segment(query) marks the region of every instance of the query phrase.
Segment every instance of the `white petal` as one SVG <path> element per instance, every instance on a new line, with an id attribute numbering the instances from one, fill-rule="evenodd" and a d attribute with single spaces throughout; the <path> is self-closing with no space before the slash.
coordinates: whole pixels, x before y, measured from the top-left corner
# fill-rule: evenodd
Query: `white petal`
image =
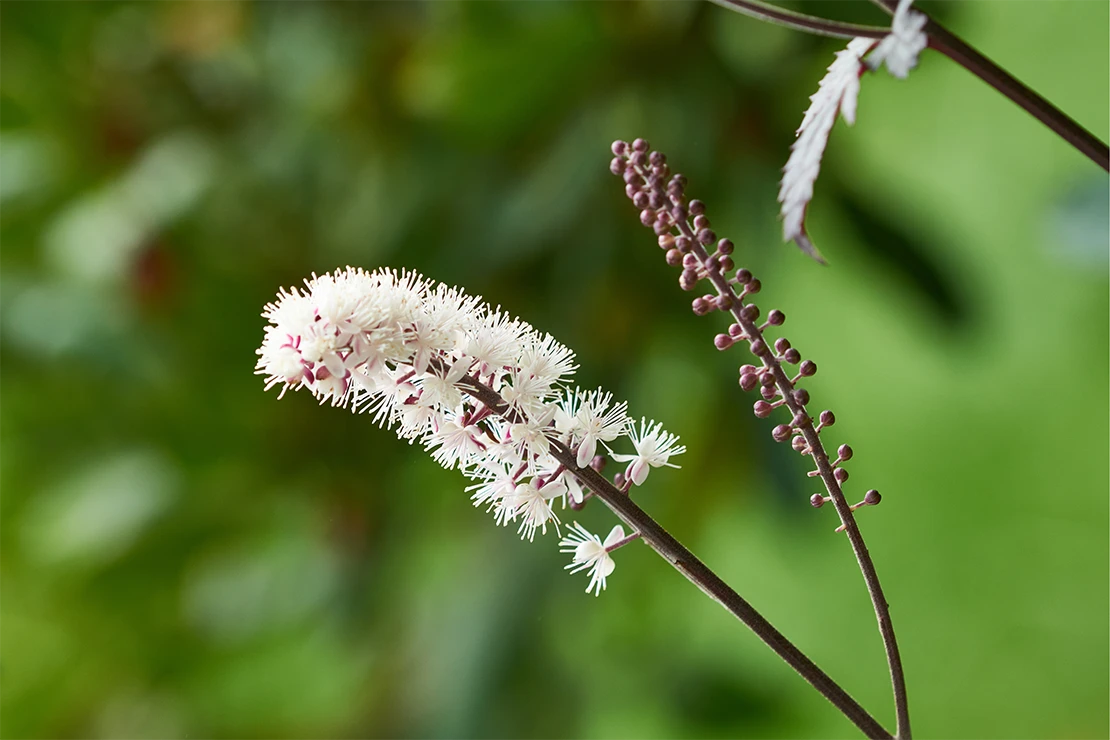
<path id="1" fill-rule="evenodd" d="M 576 547 L 574 557 L 574 562 L 588 562 L 596 559 L 604 554 L 604 547 L 594 539 L 589 539 L 582 542 Z"/>
<path id="2" fill-rule="evenodd" d="M 447 383 L 454 384 L 460 381 L 469 369 L 473 362 L 471 358 L 467 357 L 463 357 L 452 364 L 448 370 L 444 378 Z"/>
<path id="3" fill-rule="evenodd" d="M 607 548 L 625 538 L 625 533 L 621 525 L 615 525 L 605 539 L 603 545 Z"/>
<path id="4" fill-rule="evenodd" d="M 567 487 L 561 479 L 549 482 L 538 492 L 546 499 L 550 499 L 560 497 L 567 493 Z"/>
<path id="5" fill-rule="evenodd" d="M 592 460 L 595 455 L 597 446 L 597 441 L 592 435 L 588 435 L 579 447 L 576 460 L 577 464 L 580 468 L 586 467 Z"/>

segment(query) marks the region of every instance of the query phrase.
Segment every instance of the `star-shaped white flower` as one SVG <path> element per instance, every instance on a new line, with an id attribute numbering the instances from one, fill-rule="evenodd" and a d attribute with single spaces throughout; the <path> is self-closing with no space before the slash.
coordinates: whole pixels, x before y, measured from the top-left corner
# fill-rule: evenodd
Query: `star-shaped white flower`
<path id="1" fill-rule="evenodd" d="M 513 495 L 517 485 L 513 472 L 512 466 L 498 460 L 490 460 L 485 467 L 479 467 L 471 473 L 473 479 L 479 482 L 467 487 L 466 491 L 471 493 L 471 500 L 477 508 L 488 503 L 490 510 L 507 496 Z"/>
<path id="2" fill-rule="evenodd" d="M 453 469 L 457 464 L 465 468 L 473 457 L 481 453 L 486 448 L 479 439 L 482 435 L 481 429 L 473 425 L 461 425 L 454 419 L 445 419 L 438 429 L 425 439 L 425 448 L 440 465 L 447 469 Z"/>
<path id="3" fill-rule="evenodd" d="M 503 500 L 506 506 L 512 506 L 512 514 L 505 521 L 515 520 L 518 515 L 522 518 L 518 530 L 521 538 L 533 541 L 537 528 L 545 535 L 547 522 L 553 522 L 557 530 L 560 520 L 551 507 L 551 500 L 566 495 L 566 487 L 559 481 L 549 482 L 540 489 L 537 484 L 538 479 L 534 478 L 529 481 L 518 485 L 513 493 Z"/>
<path id="4" fill-rule="evenodd" d="M 669 457 L 686 452 L 685 446 L 677 445 L 678 437 L 663 430 L 662 425 L 642 419 L 639 428 L 630 426 L 628 434 L 636 450 L 636 454 L 612 454 L 612 459 L 619 462 L 630 462 L 625 476 L 636 485 L 641 485 L 646 480 L 651 468 L 665 466 L 679 469 L 679 466 L 669 462 Z"/>
<path id="5" fill-rule="evenodd" d="M 613 395 L 600 389 L 586 393 L 578 389 L 567 391 L 559 412 L 555 417 L 557 431 L 568 436 L 572 447 L 576 447 L 576 462 L 579 467 L 586 467 L 596 454 L 598 442 L 611 442 L 626 432 L 629 422 L 626 402 L 621 402 L 612 406 Z"/>
<path id="6" fill-rule="evenodd" d="M 572 563 L 564 567 L 572 573 L 588 570 L 591 579 L 586 589 L 587 593 L 594 591 L 596 597 L 606 586 L 606 579 L 615 570 L 615 564 L 608 549 L 625 538 L 624 530 L 620 525 L 616 525 L 603 541 L 598 536 L 591 533 L 575 521 L 569 528 L 569 534 L 560 541 L 560 551 L 564 553 L 573 553 Z"/>
<path id="7" fill-rule="evenodd" d="M 548 437 L 548 426 L 555 414 L 556 408 L 553 404 L 542 408 L 539 412 L 533 415 L 527 415 L 523 421 L 511 425 L 509 431 L 510 439 L 519 446 L 521 450 L 534 455 L 545 456 L 550 452 L 550 441 Z"/>

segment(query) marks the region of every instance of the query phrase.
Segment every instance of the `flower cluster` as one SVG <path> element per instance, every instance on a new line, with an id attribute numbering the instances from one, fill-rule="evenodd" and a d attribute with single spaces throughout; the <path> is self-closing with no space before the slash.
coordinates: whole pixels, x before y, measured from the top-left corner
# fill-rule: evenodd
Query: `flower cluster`
<path id="1" fill-rule="evenodd" d="M 521 537 L 530 540 L 560 523 L 555 506 L 579 508 L 591 495 L 577 475 L 552 456 L 553 445 L 573 451 L 578 469 L 590 466 L 599 471 L 606 458 L 599 450 L 628 465 L 615 481 L 624 489 L 644 483 L 652 467 L 679 467 L 669 460 L 685 451 L 675 436 L 643 418 L 637 426 L 627 414 L 627 406 L 602 390 L 583 391 L 567 384 L 576 368 L 573 352 L 548 335 L 460 290 L 410 272 L 385 269 L 369 272 L 351 267 L 305 281 L 305 288 L 283 290 L 261 315 L 269 321 L 255 372 L 266 377 L 266 388 L 307 389 L 320 401 L 370 414 L 375 422 L 413 443 L 418 442 L 446 469 L 458 468 L 474 482 L 467 489 L 475 506 L 484 506 L 500 525 L 516 524 Z M 561 545 L 573 555 L 572 571 L 588 570 L 591 580 L 587 590 L 601 591 L 614 566 L 609 552 L 635 537 L 611 534 L 604 542 L 575 523 Z M 625 454 L 612 453 L 608 444 L 627 438 L 635 451 Z M 491 406 L 477 400 L 476 391 L 489 391 L 499 400 Z"/>
<path id="2" fill-rule="evenodd" d="M 739 386 L 745 391 L 758 391 L 761 399 L 754 403 L 755 416 L 765 419 L 781 407 L 790 413 L 791 421 L 772 428 L 772 437 L 779 442 L 790 441 L 794 450 L 812 458 L 816 468 L 809 476 L 822 478 L 830 495 L 814 494 L 809 501 L 816 508 L 842 497 L 841 486 L 848 478 L 848 471 L 841 466 L 854 454 L 848 445 L 841 445 L 836 459 L 830 461 L 819 434 L 836 422 L 832 411 L 821 411 L 815 425 L 807 410 L 809 392 L 798 384 L 818 371 L 815 363 L 801 355 L 784 336 L 771 342 L 764 333 L 781 326 L 786 318 L 782 311 L 772 309 L 760 323 L 760 310 L 751 297 L 761 291 L 761 283 L 744 267 L 732 273 L 734 244 L 730 240 L 716 237 L 701 201 L 686 199 L 686 179 L 680 174 L 672 174 L 662 152 L 650 152 L 648 142 L 638 138 L 630 144 L 619 140 L 612 145 L 611 171 L 624 179 L 627 196 L 640 211 L 640 222 L 653 229 L 670 265 L 682 268 L 678 283 L 683 290 L 693 291 L 702 280 L 709 280 L 715 292 L 693 298 L 692 309 L 697 316 L 719 311 L 731 315 L 733 323 L 713 340 L 718 350 L 726 350 L 737 344 L 745 344 L 759 363 L 740 366 Z M 842 519 L 861 506 L 875 505 L 882 499 L 877 491 L 871 489 L 857 505 L 843 504 Z"/>

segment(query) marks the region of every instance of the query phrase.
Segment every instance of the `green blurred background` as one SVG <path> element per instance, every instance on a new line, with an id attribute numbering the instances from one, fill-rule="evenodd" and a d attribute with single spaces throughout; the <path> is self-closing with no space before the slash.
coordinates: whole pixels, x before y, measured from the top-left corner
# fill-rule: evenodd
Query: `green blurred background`
<path id="1" fill-rule="evenodd" d="M 829 442 L 854 445 L 849 495 L 878 487 L 885 503 L 859 515 L 889 597 L 904 656 L 916 733 L 923 737 L 1104 737 L 1108 735 L 1108 181 L 1104 173 L 969 74 L 930 52 L 906 82 L 875 74 L 864 79 L 857 126 L 836 128 L 810 216 L 810 231 L 832 265 L 823 269 L 779 241 L 775 183 L 803 109 L 839 43 L 766 26 L 705 3 L 28 3 L 0 4 L 0 151 L 2 376 L 0 718 L 3 737 L 855 737 L 855 730 L 753 636 L 644 547 L 623 549 L 605 595 L 585 596 L 586 578 L 566 575 L 552 535 L 530 546 L 468 504 L 462 479 L 363 419 L 292 393 L 280 403 L 252 373 L 265 304 L 281 286 L 342 265 L 408 267 L 487 296 L 577 349 L 582 386 L 604 385 L 681 436 L 689 448 L 681 471 L 656 471 L 637 499 L 887 724 L 894 715 L 875 620 L 849 548 L 828 509 L 812 510 L 802 460 L 774 442 L 734 380 L 743 353 L 713 350 L 720 317 L 698 318 L 607 167 L 611 140 L 644 136 L 665 153 L 765 285 L 761 306 L 787 312 L 786 336 L 822 369 L 810 385 L 815 407 L 838 412 Z M 967 3 L 924 6 L 1105 140 L 1110 130 L 1106 2 Z M 884 22 L 869 3 L 814 2 L 793 7 L 850 21 Z M 596 504 L 575 517 L 598 532 L 613 522 Z"/>

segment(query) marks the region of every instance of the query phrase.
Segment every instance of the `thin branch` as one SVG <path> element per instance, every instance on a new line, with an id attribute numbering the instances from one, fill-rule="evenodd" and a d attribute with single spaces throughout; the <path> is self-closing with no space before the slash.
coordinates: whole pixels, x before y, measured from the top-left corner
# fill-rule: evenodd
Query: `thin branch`
<path id="1" fill-rule="evenodd" d="M 924 30 L 929 40 L 929 47 L 945 55 L 997 90 L 1045 125 L 1072 146 L 1105 170 L 1110 172 L 1110 147 L 1073 119 L 932 18 L 923 13 L 928 19 Z M 897 0 L 871 0 L 888 12 L 893 13 L 897 7 Z M 915 12 L 924 12 L 915 7 Z"/>
<path id="2" fill-rule="evenodd" d="M 859 37 L 881 39 L 889 33 L 889 28 L 862 25 L 835 21 L 787 10 L 759 0 L 710 0 L 717 5 L 766 22 L 821 36 L 849 39 Z"/>
<path id="3" fill-rule="evenodd" d="M 928 20 L 924 29 L 929 39 L 929 47 L 945 55 L 997 90 L 1045 125 L 1072 146 L 1105 170 L 1110 172 L 1110 147 L 1087 129 L 925 13 Z M 880 39 L 890 33 L 888 28 L 840 22 L 790 11 L 759 0 L 709 0 L 717 5 L 766 22 L 821 36 L 850 39 L 860 37 Z M 898 4 L 898 0 L 871 0 L 877 5 L 892 15 Z"/>
<path id="4" fill-rule="evenodd" d="M 803 420 L 797 427 L 803 435 L 822 479 L 849 538 L 874 608 L 890 672 L 897 719 L 897 737 L 903 740 L 911 740 L 907 695 L 903 668 L 889 611 L 872 559 L 819 436 L 805 408 L 796 401 L 792 381 L 773 352 L 768 352 L 759 358 L 765 367 L 773 373 L 776 384 L 793 418 Z M 720 270 L 707 270 L 707 277 L 720 295 L 732 299 L 730 313 L 751 340 L 763 341 L 761 329 L 757 323 L 743 314 L 744 303 Z M 710 257 L 685 219 L 678 219 L 676 226 L 692 242 L 692 251 L 704 266 Z"/>
<path id="5" fill-rule="evenodd" d="M 896 10 L 898 10 L 898 0 L 872 0 L 870 1 L 889 13 L 894 16 Z"/>
<path id="6" fill-rule="evenodd" d="M 593 468 L 578 466 L 575 452 L 559 441 L 551 441 L 551 454 L 598 497 L 625 523 L 638 532 L 646 543 L 685 577 L 741 621 L 839 710 L 868 737 L 889 739 L 893 737 L 865 709 L 772 625 L 743 598 L 634 502 Z M 520 419 L 499 394 L 473 377 L 464 377 L 459 384 L 460 388 L 497 414 L 514 423 Z"/>
<path id="7" fill-rule="evenodd" d="M 924 28 L 929 37 L 929 46 L 947 56 L 986 82 L 1040 121 L 1080 152 L 1110 173 L 1110 148 L 1096 136 L 1058 108 L 1015 78 L 954 34 L 930 19 Z"/>
<path id="8" fill-rule="evenodd" d="M 640 538 L 642 533 L 635 531 L 614 543 L 605 547 L 606 552 L 611 553 L 624 546 Z"/>

